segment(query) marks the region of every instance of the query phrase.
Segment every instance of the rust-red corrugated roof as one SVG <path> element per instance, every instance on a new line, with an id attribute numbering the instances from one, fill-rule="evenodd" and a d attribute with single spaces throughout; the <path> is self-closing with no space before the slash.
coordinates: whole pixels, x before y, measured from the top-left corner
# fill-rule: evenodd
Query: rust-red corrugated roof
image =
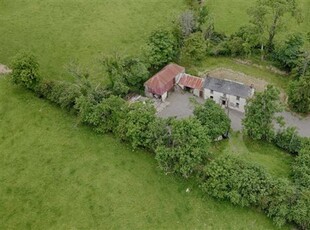
<path id="1" fill-rule="evenodd" d="M 201 78 L 193 76 L 187 74 L 181 78 L 178 84 L 194 89 L 200 89 L 198 90 L 202 89 L 204 80 L 202 79 L 204 78 Z"/>
<path id="2" fill-rule="evenodd" d="M 163 69 L 147 81 L 146 81 L 144 85 L 148 87 L 148 90 L 152 93 L 159 95 L 163 95 L 166 92 L 170 90 L 174 85 L 174 80 L 177 75 L 181 73 L 185 72 L 185 68 L 176 64 L 172 63 L 163 68 Z"/>

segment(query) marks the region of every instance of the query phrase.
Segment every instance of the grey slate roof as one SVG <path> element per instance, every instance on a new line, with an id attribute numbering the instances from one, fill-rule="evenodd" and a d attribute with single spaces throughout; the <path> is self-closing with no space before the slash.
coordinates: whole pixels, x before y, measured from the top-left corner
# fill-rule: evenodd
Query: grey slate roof
<path id="1" fill-rule="evenodd" d="M 251 96 L 251 92 L 252 90 L 250 86 L 244 85 L 240 83 L 234 82 L 235 81 L 224 80 L 207 76 L 205 80 L 204 87 L 204 88 L 212 90 L 218 92 L 235 96 L 238 96 L 242 98 L 247 98 Z"/>

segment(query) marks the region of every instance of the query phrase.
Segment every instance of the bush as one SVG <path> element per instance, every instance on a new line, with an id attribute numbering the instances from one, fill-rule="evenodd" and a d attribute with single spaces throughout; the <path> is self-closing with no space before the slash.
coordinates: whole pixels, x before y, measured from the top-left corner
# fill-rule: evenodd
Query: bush
<path id="1" fill-rule="evenodd" d="M 130 143 L 134 149 L 140 147 L 145 148 L 149 148 L 149 136 L 148 131 L 151 125 L 156 119 L 156 112 L 154 106 L 150 103 L 146 103 L 139 102 L 130 104 L 125 112 L 126 116 L 122 119 L 121 119 L 116 131 L 116 135 L 122 140 Z"/>
<path id="2" fill-rule="evenodd" d="M 158 146 L 156 150 L 156 157 L 155 157 L 158 162 L 161 169 L 167 172 L 175 173 L 180 175 L 186 178 L 190 177 L 201 165 L 204 159 L 208 156 L 209 138 L 206 132 L 205 128 L 203 128 L 198 120 L 194 118 L 190 118 L 181 120 L 172 119 L 167 130 L 168 133 L 167 142 L 162 145 Z"/>
<path id="3" fill-rule="evenodd" d="M 186 60 L 197 62 L 202 61 L 205 57 L 206 55 L 207 45 L 202 33 L 201 32 L 197 32 L 192 34 L 184 41 L 184 46 L 182 50 L 182 58 Z"/>
<path id="4" fill-rule="evenodd" d="M 57 104 L 62 108 L 69 110 L 74 108 L 76 103 L 76 99 L 80 97 L 81 93 L 78 87 L 75 85 L 69 83 L 61 82 L 54 82 L 54 86 L 52 88 L 51 92 L 47 98 L 48 99 L 53 102 Z"/>
<path id="5" fill-rule="evenodd" d="M 304 145 L 299 154 L 295 159 L 293 165 L 293 178 L 295 183 L 300 186 L 310 189 L 310 145 Z"/>
<path id="6" fill-rule="evenodd" d="M 310 111 L 310 75 L 302 77 L 298 80 L 292 81 L 289 86 L 288 97 L 288 102 L 291 108 L 295 111 L 301 113 L 309 113 Z"/>
<path id="7" fill-rule="evenodd" d="M 224 155 L 211 162 L 203 171 L 201 185 L 202 189 L 210 195 L 216 198 L 228 200 L 234 204 L 245 206 L 255 206 L 259 207 L 280 227 L 291 220 L 291 205 L 296 203 L 296 190 L 287 180 L 276 180 L 271 177 L 261 168 L 247 163 L 238 158 L 228 155 Z"/>
<path id="8" fill-rule="evenodd" d="M 301 148 L 302 144 L 302 139 L 298 134 L 295 127 L 289 127 L 277 132 L 277 133 L 274 139 L 274 143 L 279 147 L 292 154 L 298 154 Z"/>
<path id="9" fill-rule="evenodd" d="M 70 110 L 75 108 L 76 100 L 78 98 L 81 96 L 81 92 L 78 86 L 69 83 L 57 81 L 42 81 L 36 88 L 36 94 L 40 97 L 45 98 L 54 103 L 65 109 Z"/>
<path id="10" fill-rule="evenodd" d="M 202 125 L 206 127 L 206 131 L 212 141 L 229 131 L 231 122 L 229 118 L 223 109 L 211 99 L 208 99 L 203 105 L 197 104 L 195 107 L 194 112 L 194 116 L 200 121 Z"/>
<path id="11" fill-rule="evenodd" d="M 262 168 L 252 165 L 248 165 L 244 162 L 230 155 L 224 155 L 212 161 L 209 165 L 205 167 L 204 174 L 201 186 L 203 190 L 207 192 L 211 196 L 221 199 L 227 199 L 233 203 L 243 206 L 258 205 L 261 199 L 263 199 L 267 193 L 265 188 L 270 187 L 269 182 L 269 177 Z"/>
<path id="12" fill-rule="evenodd" d="M 35 90 L 35 89 L 40 81 L 40 77 L 38 73 L 39 67 L 39 65 L 34 55 L 30 53 L 25 52 L 21 52 L 14 57 L 12 63 L 12 81 L 16 84 L 21 85 L 31 90 Z"/>

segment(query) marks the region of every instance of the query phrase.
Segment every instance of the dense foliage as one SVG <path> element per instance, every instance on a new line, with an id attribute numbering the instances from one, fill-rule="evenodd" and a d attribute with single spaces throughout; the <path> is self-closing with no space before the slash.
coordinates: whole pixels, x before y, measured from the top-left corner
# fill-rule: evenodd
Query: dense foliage
<path id="1" fill-rule="evenodd" d="M 212 140 L 214 140 L 229 131 L 231 122 L 229 118 L 223 109 L 211 99 L 208 99 L 203 105 L 197 104 L 195 107 L 194 111 L 194 115 L 201 123 L 205 128 L 207 133 L 211 139 Z"/>
<path id="2" fill-rule="evenodd" d="M 11 65 L 13 70 L 12 75 L 12 79 L 15 84 L 18 84 L 23 86 L 31 90 L 35 90 L 35 88 L 39 82 L 40 81 L 40 77 L 38 72 L 39 68 L 39 64 L 33 54 L 26 52 L 21 52 L 14 57 Z"/>
<path id="3" fill-rule="evenodd" d="M 310 75 L 306 76 L 302 76 L 299 80 L 292 81 L 289 86 L 288 97 L 288 102 L 290 106 L 294 111 L 302 113 L 309 113 L 310 111 Z"/>
<path id="4" fill-rule="evenodd" d="M 275 223 L 279 226 L 292 221 L 305 229 L 309 226 L 309 220 L 310 214 L 308 206 L 310 197 L 309 196 L 309 190 L 302 190 L 300 191 L 286 180 L 275 179 L 271 177 L 261 168 L 247 163 L 238 158 L 228 155 L 224 155 L 214 160 L 207 166 L 206 166 L 202 175 L 201 186 L 204 191 L 216 198 L 228 200 L 235 204 L 243 206 L 257 206 L 273 219 Z"/>
<path id="5" fill-rule="evenodd" d="M 295 159 L 293 166 L 293 178 L 296 184 L 297 184 L 308 189 L 310 189 L 310 143 L 305 143 L 299 154 Z"/>
<path id="6" fill-rule="evenodd" d="M 289 128 L 285 128 L 278 131 L 274 139 L 274 143 L 279 147 L 292 154 L 297 154 L 301 150 L 302 144 L 302 138 L 299 136 L 295 127 L 287 127 Z"/>
<path id="7" fill-rule="evenodd" d="M 160 166 L 163 170 L 167 172 L 171 172 L 179 174 L 187 178 L 201 165 L 203 160 L 208 156 L 209 137 L 204 127 L 200 123 L 197 119 L 193 118 L 179 120 L 173 119 L 169 122 L 167 141 L 164 145 L 160 146 L 156 149 L 156 158 Z"/>
<path id="8" fill-rule="evenodd" d="M 150 36 L 147 43 L 146 51 L 147 60 L 151 67 L 157 70 L 161 68 L 165 65 L 173 60 L 177 57 L 178 53 L 177 45 L 177 41 L 176 37 L 172 34 L 172 32 L 164 30 L 157 30 L 159 31 L 154 31 Z"/>
<path id="9" fill-rule="evenodd" d="M 264 92 L 258 92 L 255 97 L 250 99 L 245 109 L 245 117 L 243 121 L 242 121 L 244 129 L 245 134 L 253 139 L 258 140 L 263 140 L 272 141 L 275 135 L 274 130 L 274 126 L 273 121 L 277 120 L 276 113 L 281 111 L 281 108 L 279 98 L 279 92 L 274 86 L 268 85 Z"/>

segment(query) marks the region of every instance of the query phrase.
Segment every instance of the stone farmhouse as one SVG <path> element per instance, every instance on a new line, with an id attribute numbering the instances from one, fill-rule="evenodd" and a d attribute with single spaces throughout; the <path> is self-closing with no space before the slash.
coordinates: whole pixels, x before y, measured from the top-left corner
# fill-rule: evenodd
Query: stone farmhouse
<path id="1" fill-rule="evenodd" d="M 145 88 L 145 95 L 152 98 L 154 97 L 160 99 L 164 102 L 172 91 L 173 92 L 176 88 L 181 88 L 182 90 L 192 92 L 195 96 L 207 99 L 211 99 L 225 108 L 230 108 L 244 113 L 247 99 L 254 95 L 254 87 L 245 85 L 243 83 L 215 78 L 211 76 L 207 75 L 203 78 L 189 75 L 185 73 L 185 68 L 173 63 L 165 67 L 151 78 L 144 84 Z"/>

